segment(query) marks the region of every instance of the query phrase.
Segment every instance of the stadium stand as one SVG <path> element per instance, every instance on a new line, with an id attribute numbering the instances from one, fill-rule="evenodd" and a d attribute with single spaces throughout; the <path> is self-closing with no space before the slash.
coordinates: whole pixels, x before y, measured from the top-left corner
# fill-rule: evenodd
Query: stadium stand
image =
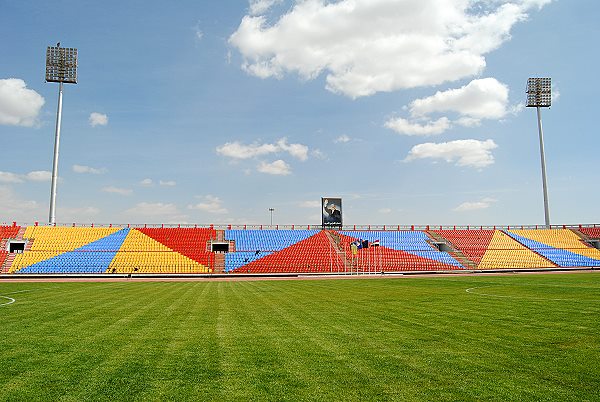
<path id="1" fill-rule="evenodd" d="M 0 274 L 85 274 L 116 273 L 120 274 L 143 273 L 165 274 L 248 273 L 301 273 L 427 271 L 474 269 L 529 269 L 563 267 L 600 267 L 600 250 L 590 246 L 590 238 L 600 238 L 600 227 L 580 227 L 572 229 L 470 230 L 353 230 L 349 231 L 296 229 L 262 230 L 165 227 L 103 227 L 15 226 L 0 226 Z M 225 246 L 223 253 L 210 252 L 212 241 Z M 23 243 L 16 253 L 9 252 L 9 244 Z M 359 242 L 361 247 L 353 248 L 350 244 Z M 449 252 L 439 250 L 436 245 L 445 251 L 444 244 L 449 247 Z"/>
<path id="2" fill-rule="evenodd" d="M 16 256 L 8 272 L 31 273 L 53 273 L 98 272 L 102 264 L 106 262 L 106 255 L 99 254 L 106 251 L 115 252 L 119 249 L 114 241 L 100 241 L 102 239 L 112 235 L 119 231 L 119 228 L 55 227 L 29 226 L 25 231 L 23 238 L 31 242 L 30 250 Z M 77 270 L 77 262 L 81 264 L 81 270 Z M 68 254 L 58 259 L 53 258 L 63 254 Z M 97 247 L 112 247 L 112 249 L 101 249 Z M 115 238 L 122 240 L 122 235 Z M 90 244 L 89 248 L 84 247 Z M 99 240 L 98 244 L 93 244 Z"/>
<path id="3" fill-rule="evenodd" d="M 435 230 L 434 232 L 438 234 L 450 242 L 454 248 L 459 249 L 465 256 L 478 265 L 481 261 L 494 235 L 495 230 L 462 230 Z"/>
<path id="4" fill-rule="evenodd" d="M 446 252 L 439 251 L 429 243 L 433 240 L 423 231 L 341 231 L 340 235 L 345 238 L 344 247 L 345 252 L 348 257 L 358 261 L 359 266 L 362 265 L 364 270 L 366 266 L 379 267 L 385 271 L 422 270 L 439 270 L 460 269 L 464 268 L 459 262 Z M 380 246 L 360 249 L 356 256 L 353 256 L 350 244 L 358 240 L 366 240 L 371 244 L 377 240 Z M 366 263 L 364 258 L 363 254 L 367 254 Z"/>
<path id="5" fill-rule="evenodd" d="M 225 230 L 225 239 L 230 240 L 234 240 L 236 245 L 236 251 L 255 251 L 257 250 L 270 252 L 273 251 L 279 251 L 295 244 L 316 234 L 317 232 L 313 230 Z"/>
<path id="6" fill-rule="evenodd" d="M 587 228 L 580 228 L 579 231 L 585 235 L 592 239 L 600 239 L 600 227 L 589 227 Z"/>
<path id="7" fill-rule="evenodd" d="M 9 255 L 7 248 L 7 240 L 16 238 L 21 228 L 21 227 L 16 225 L 8 226 L 2 225 L 0 228 L 0 273 L 4 273 L 8 271 L 4 268 L 4 264 L 7 259 Z"/>
<path id="8" fill-rule="evenodd" d="M 206 242 L 215 232 L 207 229 L 192 230 L 175 228 L 153 228 L 151 229 L 131 229 L 109 265 L 107 272 L 114 273 L 129 273 L 133 272 L 146 273 L 188 273 L 209 273 L 210 253 L 206 251 Z M 176 251 L 164 244 L 169 244 L 176 248 Z M 160 243 L 157 239 L 163 240 Z M 186 254 L 195 258 L 190 258 Z"/>
<path id="9" fill-rule="evenodd" d="M 343 262 L 333 247 L 326 231 L 294 230 L 229 230 L 225 232 L 226 240 L 235 240 L 236 252 L 226 254 L 225 267 L 225 272 L 242 273 L 268 273 L 297 272 L 322 272 L 333 271 L 335 265 L 337 273 L 343 266 Z"/>
<path id="10" fill-rule="evenodd" d="M 0 240 L 3 240 L 12 238 L 16 237 L 21 227 L 16 225 L 12 226 L 0 226 Z"/>
<path id="11" fill-rule="evenodd" d="M 477 269 L 497 269 L 542 268 L 556 267 L 556 265 L 525 247 L 501 231 L 497 230 L 436 230 L 435 232 L 447 239 L 452 245 L 477 264 Z"/>
<path id="12" fill-rule="evenodd" d="M 87 244 L 72 251 L 65 252 L 25 267 L 20 269 L 18 273 L 101 273 L 105 272 L 124 239 L 127 235 L 129 229 L 122 229 L 107 236 Z M 24 253 L 20 255 L 29 255 Z"/>
<path id="13" fill-rule="evenodd" d="M 0 267 L 3 267 L 5 261 L 9 254 L 8 252 L 4 250 L 0 250 Z"/>
<path id="14" fill-rule="evenodd" d="M 172 250 L 185 256 L 192 260 L 197 262 L 205 266 L 209 266 L 211 253 L 207 249 L 207 243 L 216 238 L 216 230 L 208 228 L 140 228 L 139 231 L 167 247 Z"/>
<path id="15" fill-rule="evenodd" d="M 593 267 L 600 266 L 600 251 L 587 245 L 585 242 L 572 231 L 567 229 L 547 229 L 545 230 L 518 230 L 506 231 L 507 234 L 527 247 L 561 267 L 582 267 L 580 266 Z"/>
<path id="16" fill-rule="evenodd" d="M 548 268 L 557 267 L 553 263 L 514 240 L 502 231 L 495 231 L 487 250 L 478 266 L 478 269 L 504 269 L 508 268 L 512 269 L 531 268 Z"/>
<path id="17" fill-rule="evenodd" d="M 30 250 L 16 256 L 9 271 L 23 274 L 34 273 L 102 273 L 106 272 L 123 273 L 139 272 L 144 273 L 205 273 L 210 272 L 209 266 L 211 253 L 207 251 L 207 241 L 214 237 L 215 231 L 211 229 L 179 228 L 160 228 L 144 229 L 48 227 L 33 226 L 26 229 L 24 237 L 32 243 Z M 168 243 L 172 248 L 162 243 Z"/>

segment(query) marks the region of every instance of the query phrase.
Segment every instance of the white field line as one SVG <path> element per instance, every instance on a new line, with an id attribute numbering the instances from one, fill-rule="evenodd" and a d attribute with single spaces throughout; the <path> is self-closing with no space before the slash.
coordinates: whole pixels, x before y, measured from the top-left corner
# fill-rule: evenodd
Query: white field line
<path id="1" fill-rule="evenodd" d="M 34 289 L 30 289 L 32 290 L 25 290 L 17 291 L 6 293 L 4 295 L 0 295 L 0 298 L 4 299 L 9 300 L 8 302 L 4 303 L 0 303 L 0 307 L 10 305 L 16 302 L 16 299 L 6 296 L 6 295 L 10 295 L 28 292 L 34 291 Z"/>
<path id="2" fill-rule="evenodd" d="M 6 293 L 3 294 L 5 295 L 11 295 L 21 293 L 30 292 L 35 290 L 32 289 L 30 290 L 25 290 L 17 291 Z"/>
<path id="3" fill-rule="evenodd" d="M 0 303 L 0 307 L 9 305 L 15 303 L 16 300 L 13 298 L 6 296 L 4 296 L 0 295 L 0 298 L 8 300 L 8 302 L 2 303 Z"/>
<path id="4" fill-rule="evenodd" d="M 501 295 L 486 293 L 476 292 L 473 290 L 494 287 L 503 286 L 501 285 L 491 285 L 489 286 L 483 286 L 470 288 L 466 289 L 466 292 L 474 295 L 492 297 L 501 298 L 520 299 L 538 301 L 574 301 L 579 302 L 600 301 L 600 300 L 592 300 L 594 299 L 586 300 L 573 299 L 559 298 L 550 298 L 528 297 L 519 296 Z"/>

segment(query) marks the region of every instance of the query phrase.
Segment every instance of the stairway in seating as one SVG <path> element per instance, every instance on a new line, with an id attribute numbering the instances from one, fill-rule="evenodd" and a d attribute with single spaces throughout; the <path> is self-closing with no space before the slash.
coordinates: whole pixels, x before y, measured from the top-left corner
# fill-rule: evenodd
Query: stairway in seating
<path id="1" fill-rule="evenodd" d="M 16 253 L 9 253 L 7 257 L 4 262 L 0 268 L 0 274 L 5 274 L 9 273 L 10 266 L 11 266 L 14 259 L 16 255 Z"/>
<path id="2" fill-rule="evenodd" d="M 347 254 L 344 250 L 341 243 L 342 243 L 339 233 L 336 231 L 326 230 L 326 235 L 329 240 L 331 244 L 333 249 L 343 262 L 345 267 L 352 267 L 352 262 L 349 258 Z"/>
<path id="3" fill-rule="evenodd" d="M 212 271 L 212 273 L 219 274 L 225 273 L 225 262 L 226 254 L 224 253 L 213 253 L 214 257 L 213 262 L 214 260 L 214 265 L 211 267 Z"/>
<path id="4" fill-rule="evenodd" d="M 5 274 L 9 273 L 10 268 L 16 256 L 16 253 L 9 253 L 4 261 L 0 267 L 0 274 Z M 11 239 L 4 240 L 0 240 L 0 250 L 6 250 L 6 245 L 7 247 L 8 240 L 13 240 L 24 241 L 24 234 L 26 230 L 26 227 L 20 227 L 20 228 L 15 237 Z M 30 240 L 26 243 L 24 251 L 29 251 L 31 248 L 33 241 L 34 240 Z"/>
<path id="5" fill-rule="evenodd" d="M 426 234 L 436 242 L 439 243 L 443 243 L 451 249 L 448 253 L 449 254 L 467 269 L 477 269 L 477 264 L 472 261 L 465 256 L 460 250 L 455 247 L 447 240 L 439 234 L 432 231 L 426 231 Z"/>
<path id="6" fill-rule="evenodd" d="M 14 238 L 17 240 L 24 240 L 24 236 L 26 229 L 26 227 L 20 227 L 19 231 L 18 232 L 16 237 Z"/>
<path id="7" fill-rule="evenodd" d="M 225 272 L 225 267 L 226 253 L 212 253 L 213 258 L 211 258 L 212 262 L 212 266 L 210 266 L 211 272 L 214 273 L 220 274 Z M 211 251 L 211 242 L 225 242 L 225 230 L 215 230 L 216 238 L 212 239 L 207 242 L 207 251 Z M 230 250 L 231 248 L 231 240 L 230 243 Z"/>
<path id="8" fill-rule="evenodd" d="M 572 232 L 577 235 L 584 244 L 588 247 L 590 247 L 590 237 L 576 229 L 571 229 Z"/>

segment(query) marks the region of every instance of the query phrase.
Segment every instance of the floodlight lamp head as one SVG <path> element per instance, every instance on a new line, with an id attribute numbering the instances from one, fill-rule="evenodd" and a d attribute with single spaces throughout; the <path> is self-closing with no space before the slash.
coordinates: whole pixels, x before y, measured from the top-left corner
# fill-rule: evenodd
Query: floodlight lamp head
<path id="1" fill-rule="evenodd" d="M 54 47 L 48 47 L 46 55 L 46 73 L 45 78 L 46 82 L 77 83 L 77 48 L 60 48 L 60 42 Z"/>
<path id="2" fill-rule="evenodd" d="M 527 102 L 526 107 L 550 107 L 552 95 L 551 94 L 551 78 L 529 78 L 527 84 Z"/>

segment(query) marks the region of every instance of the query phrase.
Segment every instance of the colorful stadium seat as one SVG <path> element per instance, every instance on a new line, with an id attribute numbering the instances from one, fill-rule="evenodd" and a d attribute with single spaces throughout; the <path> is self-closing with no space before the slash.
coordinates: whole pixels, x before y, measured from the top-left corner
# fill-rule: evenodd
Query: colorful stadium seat
<path id="1" fill-rule="evenodd" d="M 454 248 L 459 250 L 468 258 L 476 264 L 479 265 L 489 246 L 495 233 L 495 230 L 435 230 L 434 232 L 446 239 L 452 244 Z"/>
<path id="2" fill-rule="evenodd" d="M 475 267 L 479 269 L 506 269 L 568 267 L 600 267 L 600 251 L 590 246 L 588 237 L 599 237 L 600 228 L 591 227 L 575 229 L 481 230 L 385 231 L 265 230 L 232 230 L 218 231 L 211 228 L 153 228 L 20 226 L 0 226 L 0 273 L 33 274 L 88 274 L 109 273 L 202 274 L 215 272 L 240 273 L 316 273 L 387 271 L 455 270 Z M 212 241 L 228 242 L 231 251 L 223 255 L 210 252 Z M 10 239 L 28 243 L 22 253 L 8 253 Z M 455 251 L 440 252 L 433 244 L 445 240 Z M 367 241 L 371 246 L 353 250 L 350 244 L 358 240 Z"/>
<path id="3" fill-rule="evenodd" d="M 141 229 L 131 229 L 128 235 L 116 253 L 106 272 L 113 273 L 129 273 L 133 272 L 146 273 L 187 273 L 206 273 L 210 272 L 206 248 L 204 236 L 196 236 L 196 232 L 185 231 L 179 234 L 179 229 L 168 228 L 147 230 Z M 203 265 L 198 261 L 168 247 L 164 243 L 154 240 L 158 238 L 173 245 L 193 256 L 207 262 Z M 197 242 L 195 247 L 201 250 L 194 254 L 190 241 Z M 149 231 L 154 237 L 147 235 Z M 192 235 L 186 238 L 185 234 Z"/>
<path id="4" fill-rule="evenodd" d="M 585 228 L 580 228 L 579 231 L 587 236 L 592 239 L 600 239 L 600 227 L 587 227 Z"/>
<path id="5" fill-rule="evenodd" d="M 259 231 L 253 230 L 247 231 L 232 230 L 226 232 L 226 240 L 235 240 L 236 252 L 226 254 L 226 271 L 236 273 L 272 273 L 295 272 L 333 272 L 335 266 L 335 272 L 342 270 L 345 263 L 334 249 L 325 231 L 293 230 L 275 230 Z"/>
<path id="6" fill-rule="evenodd" d="M 586 244 L 574 233 L 570 230 L 566 229 L 543 229 L 541 230 L 518 230 L 506 231 L 507 234 L 528 248 L 532 250 L 561 267 L 593 267 L 600 266 L 600 250 L 590 247 Z"/>
<path id="7" fill-rule="evenodd" d="M 52 227 L 31 226 L 26 229 L 23 237 L 31 242 L 31 250 L 17 255 L 10 268 L 10 272 L 28 273 L 32 273 L 37 270 L 43 273 L 56 270 L 60 271 L 61 267 L 51 268 L 49 264 L 35 265 L 39 263 L 50 260 L 62 254 L 75 251 L 118 232 L 121 228 L 96 228 Z M 57 263 L 64 264 L 68 261 L 72 261 L 73 255 L 70 255 L 65 259 L 54 260 L 53 263 Z M 64 268 L 69 272 L 73 271 L 73 264 L 69 264 L 70 268 Z M 113 249 L 104 251 L 117 251 L 118 247 L 112 245 Z M 99 242 L 104 245 L 113 244 L 109 242 Z M 36 267 L 26 270 L 21 270 L 34 265 Z M 95 256 L 100 259 L 100 254 Z M 89 258 L 80 261 L 88 261 Z M 82 268 L 83 271 L 88 268 Z M 90 253 L 87 257 L 91 257 Z M 105 261 L 103 257 L 101 261 Z"/>
<path id="8" fill-rule="evenodd" d="M 355 259 L 360 263 L 362 254 L 368 254 L 366 265 L 378 264 L 381 266 L 381 270 L 390 271 L 421 270 L 440 270 L 461 269 L 465 268 L 447 252 L 442 252 L 430 244 L 432 240 L 425 232 L 419 231 L 341 231 L 340 235 L 344 237 L 344 248 L 348 256 L 353 257 L 350 244 L 357 240 L 366 240 L 372 243 L 378 239 L 379 246 L 360 250 Z"/>

